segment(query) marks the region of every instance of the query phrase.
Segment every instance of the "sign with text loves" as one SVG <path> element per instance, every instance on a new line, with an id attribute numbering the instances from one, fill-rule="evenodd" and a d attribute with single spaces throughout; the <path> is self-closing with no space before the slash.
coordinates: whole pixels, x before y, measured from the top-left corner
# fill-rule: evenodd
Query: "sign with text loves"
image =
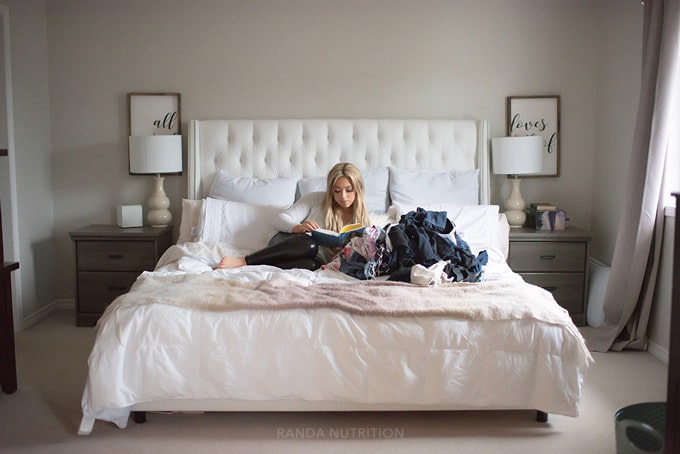
<path id="1" fill-rule="evenodd" d="M 542 136 L 544 144 L 543 172 L 531 176 L 559 176 L 559 166 L 560 146 L 559 142 L 560 126 L 560 96 L 519 96 L 507 98 L 507 136 L 522 136 L 533 135 Z"/>

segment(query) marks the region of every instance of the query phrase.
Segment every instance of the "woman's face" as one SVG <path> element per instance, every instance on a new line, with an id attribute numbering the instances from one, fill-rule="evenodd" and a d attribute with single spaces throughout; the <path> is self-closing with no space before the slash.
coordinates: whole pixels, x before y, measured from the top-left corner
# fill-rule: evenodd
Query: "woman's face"
<path id="1" fill-rule="evenodd" d="M 348 178 L 343 176 L 344 177 L 340 177 L 336 180 L 332 189 L 333 193 L 333 197 L 336 203 L 343 208 L 347 208 L 351 207 L 354 202 L 356 198 L 356 193 L 353 186 Z"/>

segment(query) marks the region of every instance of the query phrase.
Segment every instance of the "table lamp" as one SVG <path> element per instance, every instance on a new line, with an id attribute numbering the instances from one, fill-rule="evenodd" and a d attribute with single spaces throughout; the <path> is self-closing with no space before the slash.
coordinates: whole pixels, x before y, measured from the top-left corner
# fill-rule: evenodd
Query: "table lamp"
<path id="1" fill-rule="evenodd" d="M 170 202 L 164 191 L 163 184 L 165 179 L 159 175 L 166 173 L 176 173 L 182 171 L 182 139 L 180 135 L 153 135 L 149 136 L 129 136 L 129 151 L 130 173 L 135 174 L 155 174 L 153 189 L 148 204 L 147 221 L 151 227 L 164 227 L 170 224 L 172 220 L 172 216 L 169 210 Z"/>
<path id="2" fill-rule="evenodd" d="M 520 192 L 520 175 L 538 173 L 543 170 L 543 156 L 544 142 L 542 136 L 515 136 L 509 137 L 492 138 L 492 165 L 494 174 L 508 174 L 512 179 L 512 189 L 509 197 L 505 202 L 505 212 L 510 228 L 518 228 L 524 225 L 526 218 L 524 210 L 525 204 Z"/>

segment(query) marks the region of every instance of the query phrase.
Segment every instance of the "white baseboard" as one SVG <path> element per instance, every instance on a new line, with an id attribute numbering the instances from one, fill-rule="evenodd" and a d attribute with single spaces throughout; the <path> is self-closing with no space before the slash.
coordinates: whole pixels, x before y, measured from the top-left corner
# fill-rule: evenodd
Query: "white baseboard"
<path id="1" fill-rule="evenodd" d="M 64 299 L 59 300 L 54 300 L 45 306 L 34 312 L 28 316 L 23 319 L 19 328 L 21 330 L 27 329 L 37 324 L 46 318 L 61 306 L 67 306 L 74 307 L 74 300 Z"/>
<path id="2" fill-rule="evenodd" d="M 647 351 L 654 357 L 658 359 L 667 365 L 669 362 L 669 353 L 668 349 L 664 348 L 657 344 L 649 340 L 647 347 Z"/>

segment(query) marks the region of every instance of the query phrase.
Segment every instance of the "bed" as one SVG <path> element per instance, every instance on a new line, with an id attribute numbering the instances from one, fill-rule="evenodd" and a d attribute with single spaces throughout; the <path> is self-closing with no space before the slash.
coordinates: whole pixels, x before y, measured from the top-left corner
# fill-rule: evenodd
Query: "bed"
<path id="1" fill-rule="evenodd" d="M 190 120 L 188 142 L 188 185 L 177 244 L 166 251 L 153 272 L 143 272 L 129 293 L 113 301 L 98 323 L 96 340 L 88 360 L 88 375 L 82 399 L 83 419 L 78 433 L 89 434 L 96 420 L 110 421 L 124 429 L 130 417 L 141 423 L 148 411 L 370 411 L 524 409 L 536 410 L 539 420 L 547 420 L 548 413 L 577 416 L 584 372 L 592 359 L 578 330 L 548 292 L 526 283 L 506 265 L 509 226 L 497 206 L 490 204 L 488 129 L 486 120 L 294 119 L 290 120 Z M 449 283 L 429 275 L 424 283 L 394 283 L 381 279 L 361 280 L 336 270 L 283 270 L 268 266 L 250 266 L 233 270 L 212 270 L 222 254 L 244 254 L 264 246 L 274 233 L 270 220 L 279 210 L 307 192 L 322 189 L 326 173 L 334 163 L 349 160 L 361 169 L 366 181 L 367 203 L 375 226 L 388 225 L 414 209 L 445 211 L 474 254 L 489 256 L 478 283 Z"/>

